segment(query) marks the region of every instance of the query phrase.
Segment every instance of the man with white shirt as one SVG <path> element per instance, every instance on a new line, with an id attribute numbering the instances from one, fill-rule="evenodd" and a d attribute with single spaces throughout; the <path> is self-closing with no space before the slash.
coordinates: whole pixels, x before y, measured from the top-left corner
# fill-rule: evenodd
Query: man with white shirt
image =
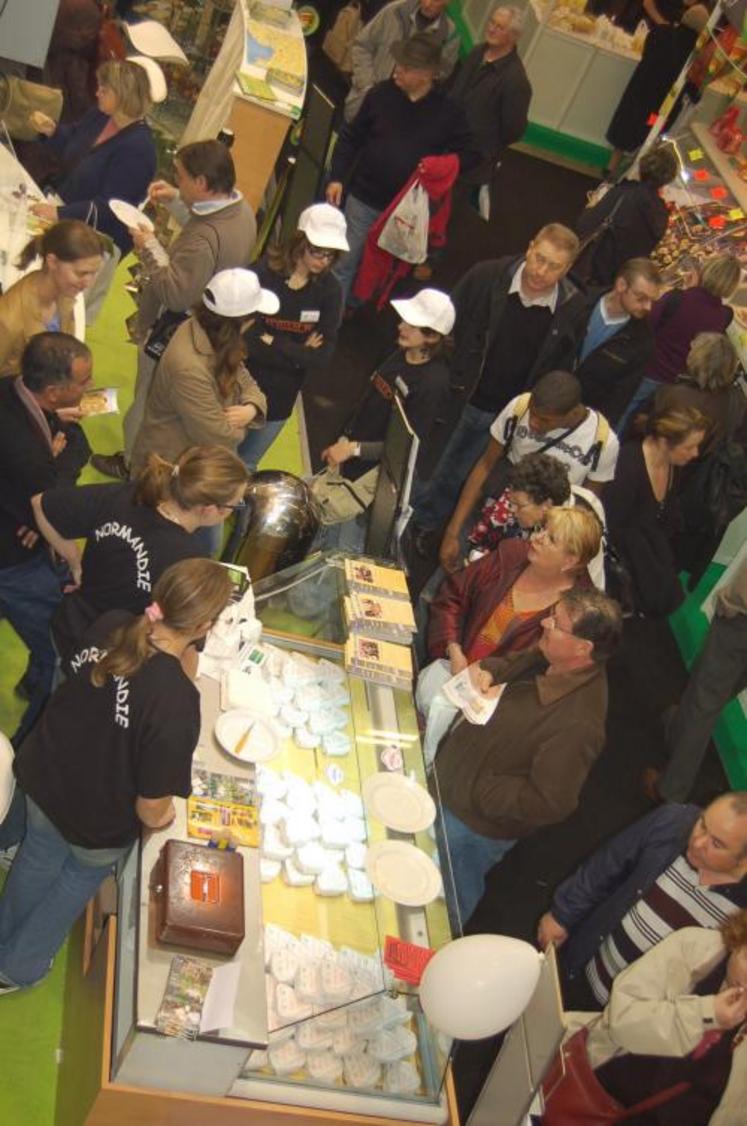
<path id="1" fill-rule="evenodd" d="M 571 369 L 585 327 L 584 298 L 566 276 L 580 247 L 574 232 L 555 222 L 542 228 L 531 242 L 523 258 L 508 257 L 478 263 L 467 272 L 451 296 L 456 309 L 454 366 L 454 383 L 468 390 L 468 401 L 433 474 L 414 500 L 416 544 L 420 550 L 423 534 L 437 529 L 452 510 L 466 476 L 488 444 L 490 426 L 508 400 L 531 387 L 542 374 L 556 368 Z"/>
<path id="2" fill-rule="evenodd" d="M 99 471 L 118 479 L 128 479 L 131 450 L 140 427 L 156 360 L 144 350 L 144 344 L 157 321 L 165 313 L 173 313 L 174 328 L 200 299 L 207 283 L 218 271 L 248 266 L 256 238 L 256 221 L 252 210 L 236 187 L 235 167 L 229 150 L 218 140 L 192 142 L 178 150 L 174 159 L 174 186 L 160 179 L 149 186 L 148 197 L 152 203 L 165 205 L 182 230 L 166 251 L 153 231 L 142 228 L 130 230 L 135 249 L 141 260 L 146 279 L 139 300 L 137 332 L 139 342 L 138 367 L 134 401 L 124 418 L 125 452 L 111 455 L 93 455 L 91 462 Z"/>
<path id="3" fill-rule="evenodd" d="M 648 258 L 633 258 L 624 263 L 618 272 L 611 290 L 593 290 L 588 294 L 586 332 L 580 344 L 575 372 L 581 383 L 583 400 L 586 405 L 601 411 L 614 427 L 622 416 L 647 367 L 654 350 L 654 335 L 647 318 L 660 292 L 661 280 L 658 270 Z"/>
<path id="4" fill-rule="evenodd" d="M 483 490 L 501 458 L 515 465 L 527 454 L 547 453 L 565 463 L 570 485 L 583 485 L 598 495 L 604 483 L 613 479 L 620 444 L 604 416 L 587 408 L 582 401 L 579 380 L 567 371 L 551 371 L 539 379 L 531 392 L 515 396 L 493 420 L 489 430 L 487 448 L 474 465 L 465 482 L 444 534 L 439 555 L 441 564 L 447 572 L 452 572 L 459 567 L 462 555 L 461 532 L 483 494 Z"/>

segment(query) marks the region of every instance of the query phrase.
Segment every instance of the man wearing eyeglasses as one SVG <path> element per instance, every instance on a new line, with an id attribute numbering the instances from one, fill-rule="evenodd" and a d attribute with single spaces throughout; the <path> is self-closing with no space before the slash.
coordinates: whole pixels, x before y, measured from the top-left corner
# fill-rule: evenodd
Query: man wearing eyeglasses
<path id="1" fill-rule="evenodd" d="M 616 429 L 645 371 L 654 351 L 654 334 L 647 318 L 660 292 L 661 278 L 654 264 L 648 258 L 634 258 L 621 265 L 611 290 L 591 289 L 586 298 L 586 329 L 578 351 L 576 373 L 581 385 L 585 405 L 601 411 Z"/>
<path id="2" fill-rule="evenodd" d="M 592 854 L 555 892 L 549 909 L 539 921 L 537 939 L 543 950 L 552 942 L 559 947 L 565 1009 L 601 1010 L 607 1002 L 612 982 L 621 971 L 671 932 L 687 926 L 716 927 L 734 911 L 747 906 L 747 791 L 723 794 L 702 811 L 694 805 L 665 804 L 618 834 Z"/>
<path id="3" fill-rule="evenodd" d="M 448 853 L 442 864 L 452 869 L 461 921 L 469 919 L 483 893 L 486 874 L 519 840 L 544 825 L 561 821 L 573 812 L 587 774 L 604 745 L 607 704 L 606 660 L 615 651 L 622 627 L 618 605 L 595 589 L 567 592 L 542 623 L 542 637 L 537 648 L 501 658 L 488 658 L 473 667 L 473 683 L 486 698 L 499 698 L 494 713 L 484 726 L 457 719 L 440 745 L 435 762 Z"/>

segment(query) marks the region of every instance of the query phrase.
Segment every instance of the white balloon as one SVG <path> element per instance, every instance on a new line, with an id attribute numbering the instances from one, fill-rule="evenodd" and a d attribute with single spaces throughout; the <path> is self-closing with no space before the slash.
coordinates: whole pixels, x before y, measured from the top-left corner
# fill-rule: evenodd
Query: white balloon
<path id="1" fill-rule="evenodd" d="M 519 1017 L 529 1003 L 538 982 L 542 956 L 528 943 L 507 936 L 475 935 L 458 939 L 444 946 L 428 963 L 421 979 L 420 998 L 425 1016 L 434 1027 L 456 1039 L 471 1040 L 485 1038 L 505 1029 Z"/>

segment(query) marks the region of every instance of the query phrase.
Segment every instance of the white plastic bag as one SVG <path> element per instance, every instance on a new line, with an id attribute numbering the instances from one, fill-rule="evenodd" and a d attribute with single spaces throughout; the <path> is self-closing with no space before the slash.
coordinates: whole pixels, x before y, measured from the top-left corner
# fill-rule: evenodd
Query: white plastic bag
<path id="1" fill-rule="evenodd" d="M 383 227 L 378 239 L 378 246 L 399 259 L 414 264 L 426 262 L 428 252 L 429 202 L 428 193 L 417 180 L 395 207 Z"/>

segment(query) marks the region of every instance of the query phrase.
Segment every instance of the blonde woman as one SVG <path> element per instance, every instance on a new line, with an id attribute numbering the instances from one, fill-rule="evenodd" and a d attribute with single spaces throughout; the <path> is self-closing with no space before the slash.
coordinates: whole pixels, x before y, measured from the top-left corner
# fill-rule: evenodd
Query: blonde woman
<path id="1" fill-rule="evenodd" d="M 61 488 L 40 494 L 31 499 L 37 526 L 55 552 L 67 562 L 77 587 L 63 597 L 52 619 L 52 636 L 64 665 L 75 651 L 85 630 L 105 611 L 119 608 L 139 615 L 151 599 L 152 588 L 166 568 L 179 560 L 208 554 L 208 547 L 195 533 L 201 528 L 219 527 L 234 512 L 243 508 L 248 474 L 240 458 L 222 447 L 189 447 L 173 463 L 153 454 L 134 483 L 89 485 L 76 488 Z M 86 537 L 87 542 L 82 557 L 75 540 Z"/>
<path id="2" fill-rule="evenodd" d="M 107 201 L 116 197 L 137 206 L 145 198 L 156 167 L 156 154 L 152 133 L 144 118 L 152 105 L 148 73 L 135 63 L 125 60 L 111 60 L 101 64 L 97 71 L 96 107 L 88 111 L 77 123 L 57 126 L 51 118 L 36 110 L 31 116 L 31 125 L 47 138 L 45 144 L 60 154 L 64 172 L 52 184 L 63 202 L 61 206 L 46 202 L 36 204 L 31 209 L 40 217 L 53 221 L 63 218 L 76 218 L 87 222 L 109 236 L 123 255 L 131 249 L 132 243 L 128 230 L 112 213 Z"/>
<path id="3" fill-rule="evenodd" d="M 173 796 L 187 797 L 191 790 L 191 760 L 200 732 L 200 698 L 192 681 L 196 668 L 195 643 L 204 637 L 231 597 L 232 585 L 226 568 L 206 559 L 190 559 L 175 564 L 163 573 L 142 616 L 114 610 L 100 617 L 84 637 L 69 679 L 55 692 L 41 718 L 16 754 L 17 806 L 26 799 L 26 832 L 0 898 L 0 994 L 27 987 L 43 979 L 73 923 L 112 867 L 138 838 L 142 827 L 163 828 L 174 819 Z"/>
<path id="4" fill-rule="evenodd" d="M 587 567 L 599 550 L 603 526 L 591 511 L 579 507 L 549 509 L 544 527 L 527 540 L 502 540 L 497 549 L 445 579 L 429 610 L 428 650 L 431 661 L 420 673 L 416 694 L 417 706 L 427 720 L 423 749 L 427 763 L 432 762 L 441 739 L 458 712 L 440 693 L 446 680 L 486 657 L 501 656 L 536 645 L 541 635 L 543 619 L 564 593 L 578 586 L 592 586 Z"/>
<path id="5" fill-rule="evenodd" d="M 21 356 L 28 341 L 40 332 L 53 331 L 74 334 L 74 303 L 77 296 L 90 288 L 102 264 L 105 241 L 90 227 L 78 220 L 66 219 L 55 224 L 28 242 L 16 264 L 19 269 L 25 270 L 39 257 L 40 267 L 27 273 L 0 296 L 0 375 L 14 375 L 19 373 Z"/>
<path id="6" fill-rule="evenodd" d="M 558 1126 L 575 1120 L 592 1122 L 584 1113 L 591 1106 L 604 1107 L 604 1116 L 593 1121 L 622 1121 L 677 1126 L 739 1126 L 744 1123 L 747 1094 L 747 911 L 739 910 L 717 928 L 685 927 L 672 932 L 616 977 L 608 1005 L 602 1014 L 568 1013 L 566 1020 L 575 1045 L 567 1047 L 585 1068 L 569 1070 L 565 1080 L 554 1071 L 545 1086 L 550 1093 L 542 1121 L 548 1126 Z M 658 1111 L 643 1106 L 658 1096 Z"/>

